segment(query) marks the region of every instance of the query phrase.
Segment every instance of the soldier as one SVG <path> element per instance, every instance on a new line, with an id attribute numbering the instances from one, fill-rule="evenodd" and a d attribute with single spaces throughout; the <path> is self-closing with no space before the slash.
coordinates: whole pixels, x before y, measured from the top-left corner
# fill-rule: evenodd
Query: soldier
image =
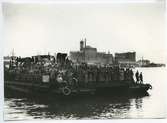
<path id="1" fill-rule="evenodd" d="M 108 77 L 107 72 L 108 74 L 107 68 L 106 66 L 104 72 L 105 82 L 109 81 L 108 80 Z"/>
<path id="2" fill-rule="evenodd" d="M 97 73 L 96 78 L 96 82 L 99 82 L 100 80 L 100 71 L 98 67 L 97 68 Z"/>
<path id="3" fill-rule="evenodd" d="M 128 67 L 126 70 L 126 76 L 128 81 L 131 80 L 130 75 L 130 71 Z"/>
<path id="4" fill-rule="evenodd" d="M 124 80 L 127 81 L 127 69 L 125 69 L 124 72 Z"/>
<path id="5" fill-rule="evenodd" d="M 107 70 L 108 82 L 111 81 L 111 76 L 110 71 L 110 67 L 108 66 Z"/>
<path id="6" fill-rule="evenodd" d="M 53 68 L 50 72 L 50 80 L 51 82 L 55 81 L 55 72 Z"/>
<path id="7" fill-rule="evenodd" d="M 99 78 L 98 76 L 100 83 L 102 80 L 102 68 L 101 66 L 98 70 L 98 72 Z"/>
<path id="8" fill-rule="evenodd" d="M 88 82 L 92 82 L 92 71 L 91 66 L 89 66 L 87 71 L 88 75 Z"/>
<path id="9" fill-rule="evenodd" d="M 124 69 L 121 68 L 119 71 L 119 80 L 123 81 L 124 79 Z"/>
<path id="10" fill-rule="evenodd" d="M 117 80 L 116 69 L 114 66 L 113 73 L 113 79 L 114 81 Z"/>
<path id="11" fill-rule="evenodd" d="M 83 75 L 83 71 L 81 67 L 81 65 L 79 65 L 78 68 L 78 73 L 77 71 L 78 75 L 79 85 L 82 86 L 83 84 L 84 79 Z"/>
<path id="12" fill-rule="evenodd" d="M 140 80 L 140 84 L 144 83 L 143 82 L 143 76 L 141 71 L 139 76 Z"/>
<path id="13" fill-rule="evenodd" d="M 134 74 L 132 69 L 131 68 L 129 74 L 130 72 L 130 79 L 133 83 L 134 81 L 133 76 Z"/>
<path id="14" fill-rule="evenodd" d="M 139 81 L 139 74 L 138 69 L 135 75 L 136 79 L 136 83 L 140 82 Z"/>
<path id="15" fill-rule="evenodd" d="M 103 67 L 102 70 L 102 81 L 104 82 L 106 80 L 105 71 L 105 67 Z"/>
<path id="16" fill-rule="evenodd" d="M 88 73 L 88 71 L 89 70 L 85 69 L 83 74 L 84 74 L 85 85 L 88 85 L 89 80 L 88 76 L 89 78 Z"/>
<path id="17" fill-rule="evenodd" d="M 120 76 L 119 71 L 119 67 L 117 66 L 114 71 L 115 79 L 115 80 L 119 81 L 120 78 L 118 77 Z"/>
<path id="18" fill-rule="evenodd" d="M 109 82 L 109 67 L 107 65 L 106 70 L 106 81 Z"/>
<path id="19" fill-rule="evenodd" d="M 114 80 L 113 79 L 113 70 L 111 66 L 110 68 L 110 81 Z"/>
<path id="20" fill-rule="evenodd" d="M 93 80 L 95 82 L 96 82 L 97 74 L 97 67 L 96 65 L 93 69 L 93 75 L 94 73 Z"/>

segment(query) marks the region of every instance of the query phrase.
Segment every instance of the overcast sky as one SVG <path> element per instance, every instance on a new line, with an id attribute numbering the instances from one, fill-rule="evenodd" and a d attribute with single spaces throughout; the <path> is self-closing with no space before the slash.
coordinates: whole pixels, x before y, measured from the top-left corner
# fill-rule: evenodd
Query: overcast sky
<path id="1" fill-rule="evenodd" d="M 4 30 L 4 54 L 9 55 L 14 47 L 15 55 L 24 56 L 29 56 L 39 54 L 47 54 L 49 51 L 51 54 L 59 52 L 68 52 L 72 50 L 79 50 L 79 41 L 83 38 L 87 38 L 87 44 L 97 48 L 98 51 L 102 51 L 106 52 L 110 51 L 110 53 L 132 51 L 137 51 L 137 60 L 143 56 L 145 58 L 155 62 L 166 62 L 167 55 L 165 41 L 165 4 L 158 2 L 160 3 L 128 3 L 120 4 L 116 3 L 104 4 L 38 4 L 40 3 L 32 4 L 24 3 L 20 4 L 16 3 L 7 3 L 3 4 Z"/>

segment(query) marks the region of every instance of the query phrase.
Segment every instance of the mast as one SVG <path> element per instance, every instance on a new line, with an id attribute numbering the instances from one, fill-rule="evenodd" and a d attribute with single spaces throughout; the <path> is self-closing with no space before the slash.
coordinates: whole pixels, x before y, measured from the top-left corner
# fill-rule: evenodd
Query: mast
<path id="1" fill-rule="evenodd" d="M 86 64 L 86 55 L 85 51 L 86 47 L 86 37 L 85 39 L 84 43 L 85 41 L 84 53 L 84 61 Z"/>

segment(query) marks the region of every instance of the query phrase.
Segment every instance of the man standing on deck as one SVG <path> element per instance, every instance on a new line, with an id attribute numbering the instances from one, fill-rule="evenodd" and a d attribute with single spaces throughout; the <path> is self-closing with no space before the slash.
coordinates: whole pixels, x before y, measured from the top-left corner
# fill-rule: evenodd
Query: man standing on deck
<path id="1" fill-rule="evenodd" d="M 144 83 L 143 82 L 143 76 L 141 71 L 139 76 L 140 80 L 140 84 Z"/>
<path id="2" fill-rule="evenodd" d="M 130 76 L 130 79 L 133 83 L 134 81 L 133 76 L 134 74 L 132 69 L 131 68 L 129 72 Z"/>
<path id="3" fill-rule="evenodd" d="M 140 82 L 139 81 L 139 74 L 138 69 L 135 75 L 136 79 L 136 83 Z"/>

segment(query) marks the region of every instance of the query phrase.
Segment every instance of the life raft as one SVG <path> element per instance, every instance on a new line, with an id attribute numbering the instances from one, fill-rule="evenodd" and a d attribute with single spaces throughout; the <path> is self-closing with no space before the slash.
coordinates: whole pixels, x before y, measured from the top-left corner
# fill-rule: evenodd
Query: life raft
<path id="1" fill-rule="evenodd" d="M 71 89 L 70 88 L 66 86 L 67 87 L 63 87 L 62 89 L 62 93 L 67 96 L 71 94 Z"/>

